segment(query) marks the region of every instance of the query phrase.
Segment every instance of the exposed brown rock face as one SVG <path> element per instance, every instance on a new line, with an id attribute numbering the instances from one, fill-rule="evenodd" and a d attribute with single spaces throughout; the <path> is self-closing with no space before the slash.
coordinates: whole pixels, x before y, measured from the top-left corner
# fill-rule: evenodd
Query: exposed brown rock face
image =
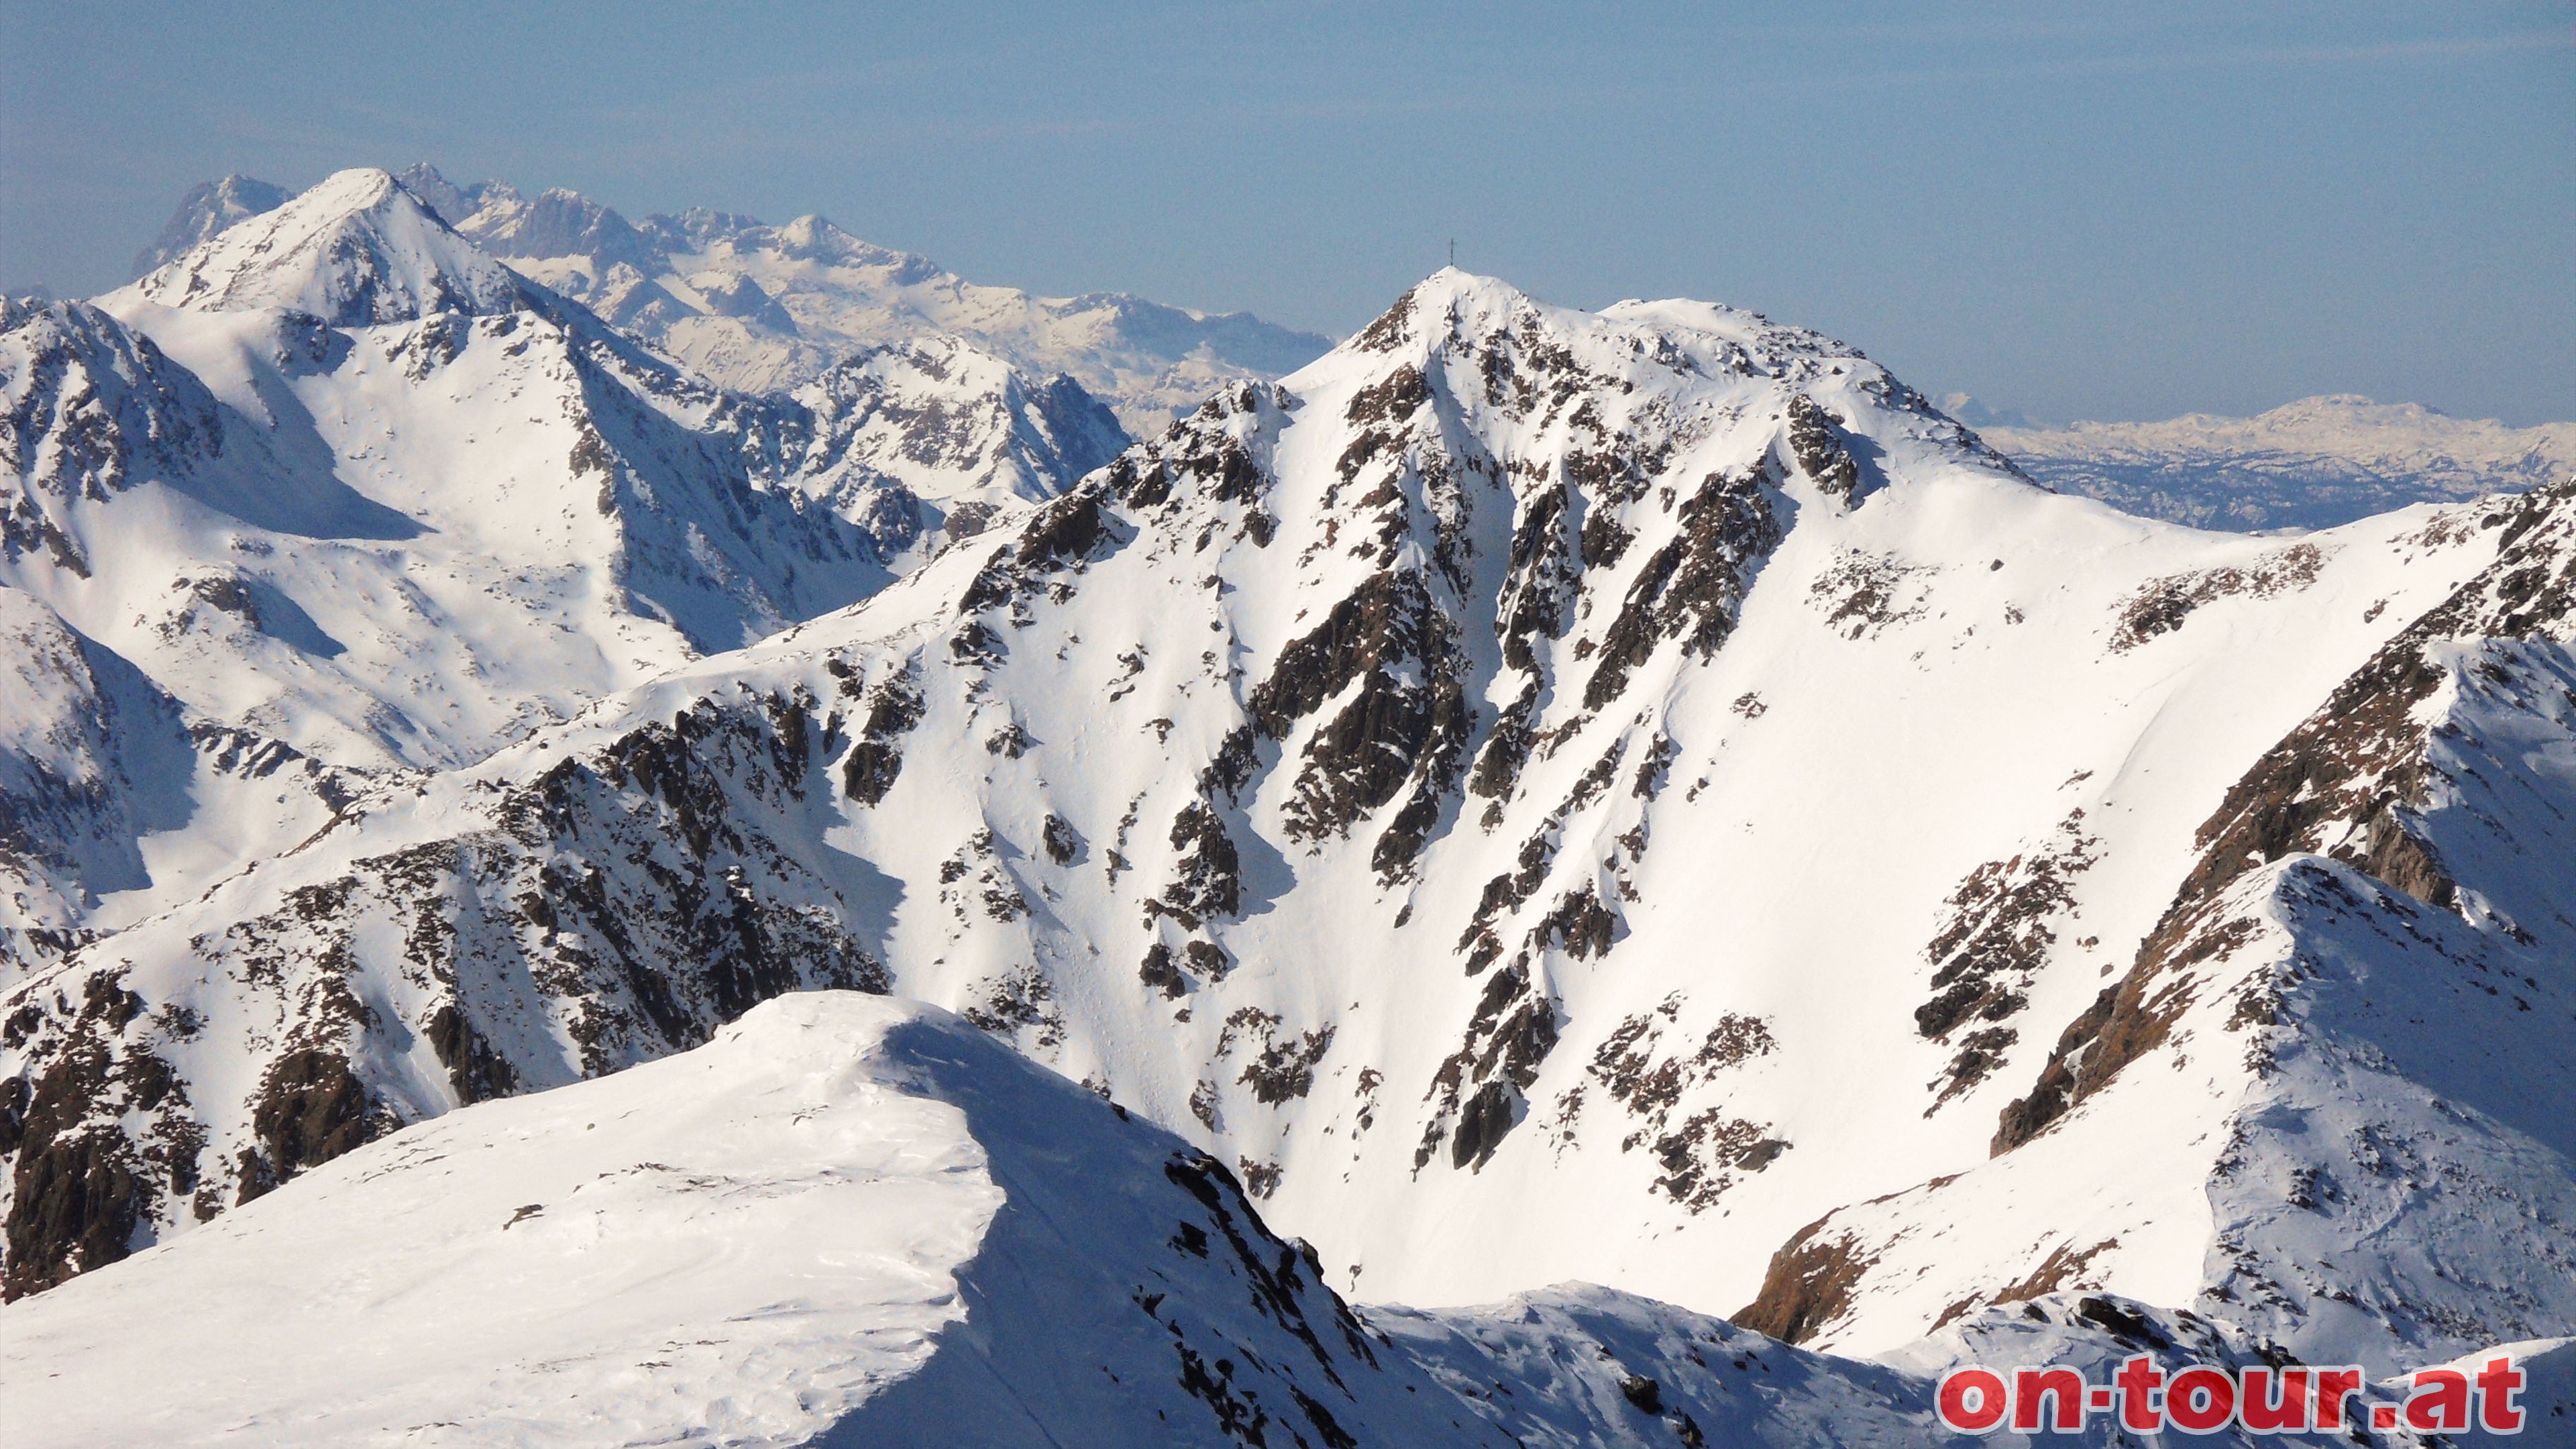
<path id="1" fill-rule="evenodd" d="M 37 1081 L 25 1115 L 6 1230 L 7 1264 L 0 1276 L 0 1298 L 12 1300 L 125 1257 L 159 1195 L 148 1168 L 122 1133 L 82 1125 L 113 1093 L 112 1067 L 104 1051 L 92 1047 L 64 1053 Z"/>
<path id="2" fill-rule="evenodd" d="M 0 1000 L 8 1034 L 33 1064 L 25 1108 L 5 1113 L 15 1148 L 0 1291 L 23 1295 L 123 1256 L 187 1212 L 201 1218 L 244 1201 L 433 1110 L 606 1071 L 696 1045 L 761 1000 L 802 988 L 886 989 L 885 971 L 849 931 L 850 912 L 763 834 L 771 815 L 831 789 L 816 700 L 780 694 L 703 701 L 494 794 L 490 828 L 354 861 L 347 874 L 287 891 L 276 908 L 194 941 L 203 974 L 276 1014 L 280 1033 L 251 1058 L 257 1084 L 239 1104 L 197 1101 L 157 1049 L 203 1029 L 191 1010 L 147 1004 L 123 984 L 122 963 L 88 969 L 79 955 Z M 357 1064 L 422 1037 L 444 1069 L 449 1100 L 419 1103 Z M 396 958 L 373 966 L 415 984 L 427 998 L 415 1020 L 395 1020 L 354 993 L 362 951 L 383 951 L 381 925 L 389 926 Z M 208 1122 L 237 1117 L 239 1137 L 212 1141 Z M 574 1046 L 570 1060 L 549 1052 L 556 1024 Z"/>
<path id="3" fill-rule="evenodd" d="M 1773 1255 L 1756 1299 L 1729 1316 L 1732 1322 L 1793 1344 L 1806 1342 L 1850 1308 L 1856 1287 L 1876 1259 L 1864 1257 L 1853 1235 L 1825 1233 L 1829 1217 L 1804 1226 Z"/>
<path id="4" fill-rule="evenodd" d="M 2262 559 L 2248 569 L 2225 567 L 2150 580 L 2124 607 L 2114 633 L 2112 652 L 2123 652 L 2180 628 L 2191 613 L 2217 598 L 2241 594 L 2261 598 L 2305 588 L 2314 582 L 2326 556 L 2317 544 L 2300 543 Z"/>
<path id="5" fill-rule="evenodd" d="M 868 806 L 881 803 L 898 778 L 902 765 L 902 737 L 919 724 L 927 707 L 916 682 L 908 672 L 885 680 L 871 695 L 859 738 L 843 762 L 843 788 L 848 797 Z"/>
<path id="6" fill-rule="evenodd" d="M 391 1130 L 397 1124 L 392 1115 L 355 1076 L 345 1056 L 315 1048 L 292 1052 L 272 1066 L 262 1084 L 251 1118 L 258 1149 L 245 1149 L 239 1168 L 239 1201 L 246 1202 L 272 1189 L 276 1184 Z"/>
<path id="7" fill-rule="evenodd" d="M 2084 811 L 2076 809 L 2052 837 L 2011 858 L 1979 865 L 1954 891 L 1946 903 L 1941 928 L 1923 951 L 1935 968 L 1930 984 L 1936 994 L 1915 1010 L 1917 1029 L 1924 1037 L 1947 1043 L 1963 1027 L 1969 1027 L 1941 1078 L 1934 1108 L 1984 1079 L 2018 1038 L 2018 1029 L 2003 1025 L 2027 1006 L 2027 991 L 2058 941 L 2056 926 L 2074 910 L 2073 879 L 2095 864 L 2099 840 L 2083 832 Z"/>
<path id="8" fill-rule="evenodd" d="M 1681 639 L 1687 652 L 1704 656 L 1717 649 L 1732 630 L 1744 596 L 1760 564 L 1781 541 L 1781 529 L 1764 478 L 1758 475 L 1710 476 L 1679 510 L 1680 533 L 1656 552 L 1629 589 L 1616 619 L 1603 637 L 1599 661 L 1585 689 L 1586 708 L 1599 710 L 1624 688 L 1629 672 L 1646 661 L 1659 641 Z"/>

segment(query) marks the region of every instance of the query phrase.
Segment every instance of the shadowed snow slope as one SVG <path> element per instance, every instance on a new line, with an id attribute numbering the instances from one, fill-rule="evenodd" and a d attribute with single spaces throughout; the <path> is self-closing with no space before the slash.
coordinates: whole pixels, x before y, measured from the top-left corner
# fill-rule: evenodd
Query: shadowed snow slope
<path id="1" fill-rule="evenodd" d="M 218 1224 L 0 1313 L 0 1383 L 16 1446 L 684 1443 L 930 1449 L 1129 1449 L 1138 1446 L 1640 1449 L 1713 1444 L 1905 1446 L 1952 1442 L 1931 1420 L 1932 1385 L 1954 1363 L 2076 1362 L 2103 1381 L 2123 1353 L 2145 1350 L 2165 1362 L 2254 1362 L 2261 1347 L 2206 1323 L 2111 1300 L 2056 1298 L 1961 1325 L 1880 1365 L 1813 1354 L 1699 1314 L 1576 1284 L 1470 1310 L 1350 1309 L 1321 1282 L 1309 1250 L 1271 1234 L 1226 1168 L 934 1008 L 843 992 L 767 1002 L 695 1050 L 600 1081 L 457 1112 L 353 1152 Z M 2542 1416 L 2566 1395 L 2550 1380 L 2526 1400 Z"/>
<path id="2" fill-rule="evenodd" d="M 216 234 L 101 304 L 0 302 L 0 584 L 34 598 L 80 638 L 83 656 L 135 672 L 175 704 L 203 759 L 165 768 L 146 813 L 67 824 L 68 797 L 40 790 L 7 808 L 51 818 L 0 870 L 41 882 L 0 896 L 15 928 L 0 977 L 309 836 L 346 798 L 316 775 L 449 767 L 475 760 L 618 689 L 861 598 L 949 540 L 1020 512 L 1126 445 L 1113 420 L 1071 381 L 1037 387 L 995 359 L 937 339 L 856 359 L 811 386 L 812 403 L 726 395 L 492 261 L 381 172 L 350 171 Z M 18 671 L 56 673 L 48 646 L 27 645 Z M 115 843 L 65 854 L 66 830 Z"/>
<path id="3" fill-rule="evenodd" d="M 220 1225 L 0 1316 L 0 1380 L 16 1444 L 586 1444 L 646 1442 L 999 1446 L 1197 1444 L 1507 1444 L 1403 1358 L 1371 1339 L 1292 1247 L 1266 1232 L 1224 1169 L 937 1010 L 832 992 L 770 1002 L 696 1051 L 598 1082 L 461 1112 L 353 1154 Z"/>
<path id="4" fill-rule="evenodd" d="M 156 240 L 136 255 L 129 274 L 138 280 L 203 244 L 241 220 L 274 210 L 285 203 L 293 194 L 274 184 L 237 174 L 191 187 Z"/>

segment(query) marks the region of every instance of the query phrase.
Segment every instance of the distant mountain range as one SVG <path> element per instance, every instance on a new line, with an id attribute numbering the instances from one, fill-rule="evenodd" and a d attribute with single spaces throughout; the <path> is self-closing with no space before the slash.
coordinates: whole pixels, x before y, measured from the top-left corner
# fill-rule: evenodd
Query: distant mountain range
<path id="1" fill-rule="evenodd" d="M 775 228 L 748 216 L 696 209 L 634 221 L 576 192 L 550 188 L 531 197 L 500 180 L 458 184 L 423 162 L 399 174 L 403 184 L 482 249 L 730 389 L 759 393 L 802 385 L 855 350 L 941 333 L 955 336 L 1037 378 L 1061 372 L 1110 405 L 1128 433 L 1150 436 L 1229 377 L 1276 378 L 1323 353 L 1332 339 L 1275 326 L 1243 312 L 1211 316 L 1114 292 L 1055 299 L 965 281 L 923 257 L 871 245 L 812 215 Z M 2256 532 L 2331 527 L 2412 502 L 2457 502 L 2494 492 L 2523 491 L 2576 471 L 2576 422 L 2518 429 L 2350 395 L 2307 398 L 2246 420 L 2194 414 L 2161 422 L 2041 425 L 1953 393 L 1940 403 L 2044 484 L 2143 515 L 2210 529 Z M 290 192 L 237 174 L 194 188 L 134 269 L 138 278 L 245 217 L 283 205 Z"/>
<path id="2" fill-rule="evenodd" d="M 2456 419 L 2416 404 L 2379 404 L 2355 395 L 2310 397 L 2244 420 L 2195 414 L 2156 423 L 2077 423 L 2059 429 L 1963 417 L 2034 478 L 2060 491 L 2096 498 L 2131 512 L 2205 528 L 2252 531 L 2333 527 L 2413 502 L 2461 502 L 2491 493 L 2524 491 L 2576 474 L 2576 421 L 2514 429 L 2493 421 Z"/>
<path id="3" fill-rule="evenodd" d="M 776 227 L 739 214 L 694 209 L 633 222 L 594 200 L 560 188 L 528 196 L 498 180 L 458 185 L 424 162 L 399 173 L 401 183 L 476 247 L 682 361 L 719 385 L 747 392 L 778 391 L 806 383 L 855 351 L 939 332 L 959 337 L 1038 377 L 1066 373 L 1111 406 L 1129 431 L 1150 434 L 1230 377 L 1277 377 L 1323 353 L 1333 339 L 1279 327 L 1244 313 L 1208 315 L 1113 292 L 1043 299 L 1015 289 L 970 283 L 920 256 L 870 245 L 813 214 Z M 138 277 L 240 219 L 282 204 L 288 193 L 265 182 L 234 175 L 192 190 L 157 243 L 136 259 Z"/>

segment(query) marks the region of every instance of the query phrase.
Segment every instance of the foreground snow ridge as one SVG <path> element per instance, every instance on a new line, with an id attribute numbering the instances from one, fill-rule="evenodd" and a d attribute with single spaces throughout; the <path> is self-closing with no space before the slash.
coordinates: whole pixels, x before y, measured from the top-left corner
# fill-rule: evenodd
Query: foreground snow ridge
<path id="1" fill-rule="evenodd" d="M 1796 1360 L 1796 1351 L 1668 1309 L 1652 1317 L 1608 1294 L 1547 1295 L 1447 1326 L 1432 1315 L 1402 1315 L 1398 1340 L 1364 1325 L 1318 1278 L 1305 1252 L 1270 1235 L 1223 1167 L 933 1007 L 841 991 L 767 1002 L 699 1049 L 596 1082 L 462 1110 L 354 1152 L 216 1224 L 13 1308 L 0 1321 L 0 1379 L 16 1444 L 775 1444 L 1512 1443 L 1435 1374 L 1477 1391 L 1495 1380 L 1488 1354 L 1590 1324 L 1664 1352 L 1693 1338 Z M 1783 1398 L 1894 1425 L 1921 1420 L 1910 1379 L 1872 1370 Z M 1523 1416 L 1570 1431 L 1597 1410 L 1572 1374 Z"/>
<path id="2" fill-rule="evenodd" d="M 1350 1309 L 1315 1274 L 1310 1248 L 1272 1236 L 1224 1167 L 932 1006 L 850 992 L 813 992 L 764 1003 L 701 1048 L 592 1083 L 463 1109 L 355 1151 L 211 1225 L 0 1314 L 0 1383 L 15 1445 L 681 1444 L 902 1446 L 1920 1444 L 1949 1441 L 1930 1413 L 1938 1373 L 1964 1360 L 2104 1360 L 2124 1347 L 2225 1363 L 2249 1361 L 2248 1344 L 2205 1323 L 2103 1298 L 2048 1300 L 1970 1323 L 1879 1364 L 1814 1355 L 1704 1316 L 1605 1289 L 1571 1284 L 1476 1310 Z M 2562 1346 L 2529 1344 L 2539 1413 L 2566 1372 Z"/>

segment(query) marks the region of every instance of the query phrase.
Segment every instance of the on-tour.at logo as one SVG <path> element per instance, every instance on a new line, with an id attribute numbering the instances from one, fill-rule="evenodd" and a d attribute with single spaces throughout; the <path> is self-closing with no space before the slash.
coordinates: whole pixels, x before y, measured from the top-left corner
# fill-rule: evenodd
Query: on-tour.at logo
<path id="1" fill-rule="evenodd" d="M 2526 1377 L 2510 1355 L 2495 1356 L 2474 1374 L 2455 1368 L 2423 1368 L 2411 1374 L 2403 1404 L 2370 1400 L 2366 1373 L 2359 1365 L 2226 1368 L 2198 1363 L 2165 1372 L 2144 1354 L 2128 1357 L 2108 1384 L 2090 1384 L 2079 1369 L 2066 1366 L 2016 1368 L 2007 1374 L 1977 1365 L 1945 1373 L 1938 1391 L 1938 1417 L 1947 1429 L 1981 1435 L 2006 1427 L 2021 1433 L 2081 1433 L 2092 1415 L 2111 1414 L 2128 1431 L 2210 1434 L 2235 1427 L 2254 1434 L 2291 1433 L 2358 1427 L 2464 1433 L 2474 1428 L 2497 1436 L 2520 1433 L 2527 1415 L 2516 1400 Z"/>

